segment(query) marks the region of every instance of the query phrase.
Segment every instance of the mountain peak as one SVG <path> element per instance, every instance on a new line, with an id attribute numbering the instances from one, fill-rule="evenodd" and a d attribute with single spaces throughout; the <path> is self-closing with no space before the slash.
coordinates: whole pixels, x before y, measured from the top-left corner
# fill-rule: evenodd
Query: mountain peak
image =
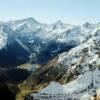
<path id="1" fill-rule="evenodd" d="M 54 24 L 59 24 L 60 25 L 65 24 L 60 20 L 59 20 Z"/>
<path id="2" fill-rule="evenodd" d="M 87 22 L 82 25 L 86 28 L 91 28 L 91 24 L 88 22 Z"/>
<path id="3" fill-rule="evenodd" d="M 65 23 L 64 23 L 60 20 L 59 20 L 55 23 L 54 24 L 54 28 L 56 29 L 61 28 L 65 28 Z"/>
<path id="4" fill-rule="evenodd" d="M 31 21 L 36 20 L 32 17 L 29 17 L 27 18 L 22 19 L 26 21 L 28 20 Z"/>
<path id="5" fill-rule="evenodd" d="M 37 21 L 32 17 L 27 17 L 29 18 L 26 18 L 20 21 L 23 21 L 35 23 L 40 23 Z"/>

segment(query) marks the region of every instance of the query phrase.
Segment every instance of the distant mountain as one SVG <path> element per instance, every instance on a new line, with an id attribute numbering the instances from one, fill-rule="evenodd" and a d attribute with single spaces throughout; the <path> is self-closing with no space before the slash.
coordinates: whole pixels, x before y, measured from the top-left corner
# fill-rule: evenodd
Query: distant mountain
<path id="1" fill-rule="evenodd" d="M 50 25 L 42 24 L 38 22 L 32 18 L 26 18 L 28 19 L 24 19 L 15 21 L 10 21 L 5 23 L 1 23 L 0 29 L 1 31 L 0 38 L 1 36 L 1 42 L 0 49 L 1 47 L 0 54 L 0 65 L 6 67 L 10 66 L 15 66 L 26 63 L 30 61 L 30 57 L 32 54 L 32 56 L 34 55 L 32 62 L 33 63 L 45 64 L 47 61 L 51 59 L 58 54 L 64 51 L 68 50 L 73 47 L 77 45 L 73 40 L 70 46 L 69 43 L 70 42 L 72 41 L 64 41 L 59 38 L 62 38 L 63 36 L 63 32 L 61 36 L 60 37 L 60 33 L 67 29 L 67 25 L 61 22 L 57 22 L 54 24 Z M 48 50 L 48 48 L 52 48 Z M 11 57 L 11 59 L 8 58 Z M 61 30 L 63 31 L 60 31 Z"/>

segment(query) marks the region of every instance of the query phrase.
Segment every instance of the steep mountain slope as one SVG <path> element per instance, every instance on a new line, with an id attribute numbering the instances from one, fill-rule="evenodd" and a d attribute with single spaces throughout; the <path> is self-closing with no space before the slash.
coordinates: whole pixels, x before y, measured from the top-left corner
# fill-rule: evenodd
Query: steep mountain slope
<path id="1" fill-rule="evenodd" d="M 10 67 L 18 65 L 25 62 L 26 60 L 27 62 L 28 57 L 28 53 L 26 49 L 22 47 L 24 46 L 20 45 L 22 44 L 18 42 L 17 36 L 16 36 L 14 31 L 12 31 L 7 25 L 3 25 L 3 23 L 0 27 L 1 32 L 0 33 L 1 37 L 0 38 L 1 42 L 0 43 L 0 49 L 1 47 L 0 52 L 0 64 L 1 68 L 2 66 L 6 67 Z M 20 59 L 23 58 L 25 59 Z"/>

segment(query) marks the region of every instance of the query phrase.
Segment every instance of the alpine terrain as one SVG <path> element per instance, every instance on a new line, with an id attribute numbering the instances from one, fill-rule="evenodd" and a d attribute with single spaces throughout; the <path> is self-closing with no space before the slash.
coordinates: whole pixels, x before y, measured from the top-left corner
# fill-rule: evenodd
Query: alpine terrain
<path id="1" fill-rule="evenodd" d="M 75 25 L 67 24 L 61 21 L 58 21 L 52 24 L 49 24 L 41 23 L 37 21 L 33 18 L 25 18 L 27 19 L 15 20 L 17 21 L 0 22 L 0 100 L 5 100 L 5 95 L 8 96 L 9 100 L 100 100 L 100 23 L 98 23 L 92 24 L 87 22 L 82 25 Z"/>

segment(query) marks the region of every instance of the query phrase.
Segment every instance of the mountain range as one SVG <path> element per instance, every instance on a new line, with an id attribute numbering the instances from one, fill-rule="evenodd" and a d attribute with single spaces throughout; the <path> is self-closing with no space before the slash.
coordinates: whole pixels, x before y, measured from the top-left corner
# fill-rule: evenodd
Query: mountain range
<path id="1" fill-rule="evenodd" d="M 0 75 L 0 77 L 2 77 L 6 80 L 2 81 L 9 87 L 11 91 L 17 94 L 16 98 L 18 99 L 16 100 L 22 100 L 24 99 L 22 98 L 31 93 L 48 93 L 49 84 L 51 89 L 51 84 L 50 83 L 54 81 L 55 87 L 57 83 L 61 84 L 56 86 L 61 88 L 65 94 L 76 95 L 78 95 L 80 99 L 76 99 L 79 100 L 90 100 L 90 97 L 94 96 L 94 93 L 98 99 L 98 97 L 100 86 L 100 74 L 99 76 L 100 68 L 100 23 L 93 24 L 86 22 L 85 24 L 81 25 L 74 25 L 63 23 L 62 21 L 58 21 L 52 24 L 47 24 L 41 23 L 32 18 L 26 18 L 26 19 L 4 22 L 0 22 L 0 70 L 3 74 Z M 87 96 L 87 94 L 89 99 L 85 99 L 83 98 Z M 49 88 L 49 92 L 49 93 L 53 93 L 50 90 Z M 59 92 L 57 91 L 59 95 L 60 91 Z M 17 89 L 19 90 L 21 91 L 17 91 Z M 96 100 L 100 100 L 100 97 L 99 99 Z"/>

